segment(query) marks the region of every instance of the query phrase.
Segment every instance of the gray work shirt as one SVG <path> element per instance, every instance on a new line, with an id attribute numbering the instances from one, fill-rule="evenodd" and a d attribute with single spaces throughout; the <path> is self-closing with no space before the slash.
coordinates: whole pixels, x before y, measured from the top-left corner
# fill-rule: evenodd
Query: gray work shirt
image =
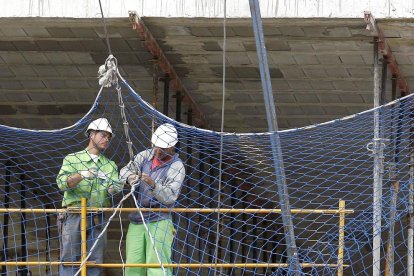
<path id="1" fill-rule="evenodd" d="M 140 207 L 153 208 L 170 208 L 173 206 L 179 195 L 185 175 L 185 168 L 177 153 L 170 160 L 155 168 L 151 169 L 154 156 L 154 149 L 149 149 L 139 153 L 135 156 L 134 160 L 120 170 L 120 180 L 125 183 L 130 175 L 144 173 L 150 176 L 155 181 L 155 188 L 153 189 L 143 181 L 141 181 L 136 189 L 135 194 L 138 203 Z M 145 222 L 152 222 L 170 218 L 170 214 L 165 212 L 143 212 Z M 138 211 L 129 215 L 130 221 L 135 224 L 142 224 L 142 219 Z"/>

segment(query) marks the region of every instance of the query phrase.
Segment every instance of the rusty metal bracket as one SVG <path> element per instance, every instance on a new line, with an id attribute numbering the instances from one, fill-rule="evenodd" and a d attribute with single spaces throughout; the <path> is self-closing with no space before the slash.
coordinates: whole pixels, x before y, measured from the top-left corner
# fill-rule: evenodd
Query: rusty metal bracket
<path id="1" fill-rule="evenodd" d="M 378 42 L 379 53 L 383 55 L 384 60 L 388 63 L 388 68 L 392 75 L 396 77 L 398 86 L 401 92 L 401 96 L 407 95 L 411 93 L 407 82 L 402 74 L 396 61 L 394 57 L 391 49 L 386 41 L 383 33 L 379 27 L 374 17 L 370 11 L 364 11 L 364 20 L 367 24 L 367 29 L 371 34 L 372 36 L 377 38 Z"/>
<path id="2" fill-rule="evenodd" d="M 181 91 L 183 94 L 183 101 L 189 105 L 192 109 L 196 125 L 202 127 L 207 128 L 209 125 L 206 120 L 204 115 L 194 100 L 184 86 L 181 80 L 170 63 L 155 39 L 149 30 L 145 25 L 142 20 L 137 14 L 136 11 L 129 11 L 129 19 L 132 24 L 132 28 L 136 30 L 139 35 L 144 42 L 147 48 L 154 58 L 158 60 L 158 64 L 161 69 L 163 73 L 168 75 L 170 79 L 170 85 L 177 91 Z"/>

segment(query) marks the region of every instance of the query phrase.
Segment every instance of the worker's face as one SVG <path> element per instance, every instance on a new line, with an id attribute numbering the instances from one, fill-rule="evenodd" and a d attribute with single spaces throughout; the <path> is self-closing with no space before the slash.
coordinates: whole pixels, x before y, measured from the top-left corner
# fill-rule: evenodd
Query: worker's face
<path id="1" fill-rule="evenodd" d="M 90 139 L 93 143 L 95 147 L 102 151 L 109 147 L 109 143 L 110 141 L 112 136 L 111 133 L 104 131 L 92 131 L 90 135 Z"/>
<path id="2" fill-rule="evenodd" d="M 154 147 L 154 154 L 157 159 L 161 160 L 167 157 L 168 156 L 172 156 L 174 153 L 174 147 L 163 149 L 164 148 Z"/>

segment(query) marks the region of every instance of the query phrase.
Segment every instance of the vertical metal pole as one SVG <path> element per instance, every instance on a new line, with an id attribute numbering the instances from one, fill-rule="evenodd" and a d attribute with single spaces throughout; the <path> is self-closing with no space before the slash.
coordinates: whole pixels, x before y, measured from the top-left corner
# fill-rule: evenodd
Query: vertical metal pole
<path id="1" fill-rule="evenodd" d="M 237 184 L 235 179 L 234 176 L 231 182 L 231 193 L 230 206 L 235 209 L 236 201 L 236 192 L 237 194 L 236 186 Z M 234 244 L 234 239 L 229 239 L 229 252 L 230 250 L 229 257 L 229 263 L 235 263 Z M 235 214 L 231 212 L 230 217 L 230 229 L 235 229 Z M 234 275 L 234 268 L 229 268 L 228 271 L 227 275 Z M 232 234 L 230 231 L 230 235 Z"/>
<path id="2" fill-rule="evenodd" d="M 158 61 L 156 57 L 154 57 L 153 62 L 153 101 L 152 106 L 153 104 L 154 109 L 157 109 L 158 99 L 158 88 L 159 90 L 158 83 Z M 154 114 L 152 120 L 152 125 L 151 130 L 152 128 L 152 134 L 155 130 L 156 121 L 156 117 Z"/>
<path id="3" fill-rule="evenodd" d="M 46 225 L 46 230 L 45 228 L 46 234 L 46 241 L 45 246 L 46 256 L 46 260 L 48 263 L 51 259 L 51 252 L 50 247 L 51 249 L 50 243 L 51 239 L 50 230 L 51 221 L 50 220 L 51 214 L 47 213 L 45 213 Z M 51 270 L 52 272 L 52 266 L 50 265 L 48 266 L 46 266 L 45 271 L 46 275 L 50 273 Z M 54 207 L 50 204 L 46 204 L 48 205 L 43 205 L 42 204 L 43 208 L 47 208 L 51 209 Z"/>
<path id="4" fill-rule="evenodd" d="M 82 262 L 86 259 L 87 255 L 87 199 L 85 198 L 81 198 L 81 262 Z M 87 266 L 85 262 L 85 264 L 81 270 L 81 276 L 86 276 L 87 274 Z"/>
<path id="5" fill-rule="evenodd" d="M 176 121 L 181 122 L 181 104 L 182 102 L 181 91 L 176 91 Z"/>
<path id="6" fill-rule="evenodd" d="M 339 204 L 339 229 L 338 250 L 338 276 L 342 276 L 343 274 L 343 262 L 344 250 L 345 230 L 344 232 L 345 226 L 345 201 L 340 199 Z"/>
<path id="7" fill-rule="evenodd" d="M 269 224 L 267 220 L 265 222 L 264 218 L 266 217 L 267 219 L 268 215 L 264 215 L 261 219 L 262 223 L 264 224 L 263 229 L 266 229 L 261 232 L 262 236 L 262 242 L 263 256 L 261 261 L 264 262 L 270 262 L 270 257 L 268 253 L 269 252 L 271 252 L 271 244 L 269 240 L 268 234 L 268 230 Z M 271 271 L 271 268 L 263 268 L 262 270 L 262 274 L 265 275 L 266 275 L 268 270 L 270 269 Z"/>
<path id="8" fill-rule="evenodd" d="M 187 161 L 186 164 L 187 166 L 186 173 L 188 177 L 186 177 L 186 182 L 187 184 L 184 191 L 183 191 L 186 196 L 186 206 L 190 205 L 191 190 L 189 188 L 191 184 L 192 174 L 192 153 L 193 155 L 192 146 L 192 140 L 188 138 L 186 148 Z M 189 235 L 186 235 L 186 248 L 187 262 L 191 262 L 192 261 L 190 257 L 190 247 L 188 241 L 187 243 Z M 191 107 L 189 107 L 187 113 L 187 124 L 191 126 L 193 122 L 192 121 L 192 115 L 193 115 Z M 190 221 L 190 217 L 193 218 L 193 215 L 186 213 L 185 212 L 185 216 L 187 221 L 187 231 L 191 231 L 191 224 L 192 218 Z"/>
<path id="9" fill-rule="evenodd" d="M 392 181 L 391 192 L 390 213 L 389 217 L 390 225 L 388 233 L 388 239 L 387 243 L 386 250 L 385 276 L 394 276 L 394 254 L 395 246 L 394 242 L 395 230 L 395 224 L 396 208 L 399 189 L 399 182 L 397 172 L 398 170 L 397 165 L 399 161 L 399 157 L 400 135 L 402 128 L 402 115 L 403 108 L 402 103 L 398 103 L 402 106 L 399 107 L 399 115 L 400 116 L 396 117 L 396 112 L 392 110 L 391 121 L 392 136 L 391 140 L 394 141 L 394 161 L 391 165 L 389 169 L 390 173 L 390 180 Z M 396 93 L 397 81 L 395 75 L 392 78 L 392 100 L 394 101 L 396 98 Z M 397 135 L 394 134 L 396 125 L 395 120 L 398 120 L 397 125 Z M 397 109 L 396 106 L 392 108 Z"/>
<path id="10" fill-rule="evenodd" d="M 262 24 L 259 4 L 258 0 L 249 0 L 255 38 L 260 68 L 260 72 L 267 118 L 269 132 L 273 132 L 270 138 L 277 186 L 279 198 L 279 202 L 282 212 L 282 217 L 287 244 L 288 254 L 290 265 L 290 270 L 293 270 L 295 275 L 299 275 L 301 270 L 297 250 L 291 213 L 289 199 L 288 189 L 287 187 L 282 154 L 278 129 L 276 113 L 273 96 L 266 51 L 263 34 Z"/>
<path id="11" fill-rule="evenodd" d="M 386 90 L 388 67 L 387 59 L 385 58 L 383 58 L 382 65 L 381 86 L 381 95 L 380 104 L 382 105 L 386 103 Z"/>
<path id="12" fill-rule="evenodd" d="M 411 117 L 410 120 L 411 124 L 410 129 L 410 144 L 409 142 L 410 148 L 410 165 L 409 169 L 410 173 L 409 197 L 408 224 L 408 230 L 407 241 L 408 245 L 407 260 L 407 276 L 413 276 L 413 260 L 414 256 L 413 253 L 414 227 L 414 206 L 413 208 L 414 202 L 413 194 L 414 188 L 414 183 L 413 185 L 414 177 L 414 148 L 413 150 L 414 144 L 414 125 L 412 122 L 413 118 L 412 111 L 409 116 Z"/>
<path id="13" fill-rule="evenodd" d="M 165 75 L 164 79 L 164 88 L 163 105 L 163 114 L 167 116 L 168 116 L 169 98 L 169 84 L 170 80 L 169 75 Z"/>
<path id="14" fill-rule="evenodd" d="M 373 253 L 373 276 L 380 276 L 381 240 L 381 223 L 382 201 L 381 203 L 382 195 L 383 157 L 383 142 L 380 133 L 380 111 L 377 107 L 380 107 L 380 68 L 378 56 L 378 38 L 374 37 L 374 108 L 377 108 L 374 111 L 374 135 L 373 146 L 374 164 L 373 175 L 374 179 L 373 184 L 373 247 L 372 245 Z"/>
<path id="15" fill-rule="evenodd" d="M 181 122 L 182 103 L 182 96 L 181 91 L 176 91 L 176 112 L 175 117 L 177 122 Z M 180 147 L 180 143 L 179 140 L 175 148 L 179 148 Z"/>
<path id="16" fill-rule="evenodd" d="M 257 220 L 258 215 L 254 213 L 252 214 L 253 216 L 252 220 L 253 224 L 253 239 L 252 248 L 253 246 L 252 254 L 252 258 L 255 262 L 259 263 L 260 262 L 257 248 L 258 248 L 258 231 L 257 227 L 258 223 L 258 218 Z M 254 268 L 253 271 L 253 275 L 257 275 L 259 273 L 257 273 L 258 268 Z"/>
<path id="17" fill-rule="evenodd" d="M 158 81 L 158 60 L 155 58 L 154 57 L 153 64 L 153 106 L 156 110 L 157 109 L 158 99 L 158 92 L 159 88 Z"/>
<path id="18" fill-rule="evenodd" d="M 198 205 L 199 208 L 204 208 L 204 200 L 203 191 L 204 187 L 203 187 L 202 183 L 204 183 L 204 176 L 203 178 L 205 171 L 204 154 L 203 149 L 200 149 L 199 154 L 199 159 L 200 161 L 198 170 L 199 172 L 199 177 L 198 194 L 199 198 Z M 198 263 L 202 263 L 201 253 L 202 241 L 200 237 L 198 239 L 198 247 L 199 251 L 198 256 Z M 199 231 L 197 232 L 201 233 L 204 231 L 201 224 L 202 216 L 199 212 L 198 214 L 198 218 L 197 220 L 199 224 Z M 197 271 L 200 273 L 201 271 L 202 270 Z"/>
<path id="19" fill-rule="evenodd" d="M 207 153 L 209 157 L 209 178 L 208 183 L 209 181 L 208 190 L 208 198 L 210 199 L 214 197 L 214 192 L 213 185 L 215 181 L 215 176 L 214 178 L 215 170 L 214 171 L 215 166 L 214 161 L 215 159 L 213 158 L 214 150 L 212 147 L 209 147 Z M 212 263 L 213 261 L 214 250 L 213 246 L 208 246 L 208 263 Z M 206 243 L 209 245 L 212 239 L 211 235 L 213 231 L 207 230 L 206 233 Z M 208 219 L 205 220 L 209 223 L 205 226 L 209 229 L 211 229 L 211 224 L 213 214 L 207 214 Z M 207 275 L 211 275 L 215 273 L 212 267 L 210 267 L 209 266 Z M 213 201 L 209 200 L 208 204 L 208 208 L 213 208 L 216 206 L 213 206 Z"/>
<path id="20" fill-rule="evenodd" d="M 3 226 L 2 230 L 3 234 L 3 248 L 2 261 L 7 261 L 8 259 L 8 231 L 9 217 L 9 213 L 5 212 L 3 216 Z M 10 196 L 11 170 L 11 162 L 7 161 L 5 165 L 5 185 L 4 204 L 4 208 L 9 208 Z M 8 266 L 4 265 L 2 267 L 2 271 L 1 275 L 7 276 L 7 267 Z"/>
<path id="21" fill-rule="evenodd" d="M 177 122 L 181 122 L 181 103 L 182 99 L 181 95 L 181 91 L 176 91 L 176 115 L 175 113 L 176 118 L 175 118 Z M 171 260 L 174 260 L 175 258 L 175 252 L 173 249 L 172 253 Z M 179 140 L 175 147 L 177 149 L 181 148 L 180 147 L 180 143 Z M 174 213 L 172 217 L 173 219 L 173 221 L 178 221 L 176 220 L 176 216 Z M 174 267 L 173 270 L 173 274 L 175 275 L 176 273 Z M 168 104 L 167 106 L 167 113 L 168 111 Z M 188 214 L 184 214 L 185 217 Z M 186 257 L 187 259 L 188 257 L 188 253 Z M 164 104 L 165 102 L 165 97 L 164 99 Z M 185 223 L 188 223 L 188 219 L 187 222 Z M 165 87 L 163 88 L 165 89 Z M 165 94 L 165 90 L 164 91 Z M 185 244 L 184 246 L 186 246 Z"/>
<path id="22" fill-rule="evenodd" d="M 26 213 L 22 212 L 21 215 L 21 261 L 27 261 L 27 257 L 28 253 L 27 251 L 26 230 Z M 25 209 L 26 207 L 26 193 L 25 176 L 23 173 L 20 178 L 21 183 L 20 198 L 21 200 L 20 205 L 21 209 Z M 19 269 L 20 273 L 21 276 L 25 276 L 29 273 L 27 267 L 23 267 Z"/>

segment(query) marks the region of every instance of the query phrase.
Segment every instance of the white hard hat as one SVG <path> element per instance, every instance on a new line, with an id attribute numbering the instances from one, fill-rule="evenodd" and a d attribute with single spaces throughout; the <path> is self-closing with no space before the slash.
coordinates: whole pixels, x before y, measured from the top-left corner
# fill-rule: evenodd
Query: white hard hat
<path id="1" fill-rule="evenodd" d="M 98 118 L 90 123 L 86 131 L 85 130 L 85 135 L 88 136 L 90 130 L 103 131 L 105 131 L 111 133 L 113 136 L 113 134 L 111 126 L 106 118 Z"/>
<path id="2" fill-rule="evenodd" d="M 160 125 L 153 134 L 152 137 L 151 141 L 154 146 L 161 148 L 169 148 L 174 146 L 178 141 L 178 136 L 177 131 L 174 126 L 168 123 L 167 123 Z"/>

